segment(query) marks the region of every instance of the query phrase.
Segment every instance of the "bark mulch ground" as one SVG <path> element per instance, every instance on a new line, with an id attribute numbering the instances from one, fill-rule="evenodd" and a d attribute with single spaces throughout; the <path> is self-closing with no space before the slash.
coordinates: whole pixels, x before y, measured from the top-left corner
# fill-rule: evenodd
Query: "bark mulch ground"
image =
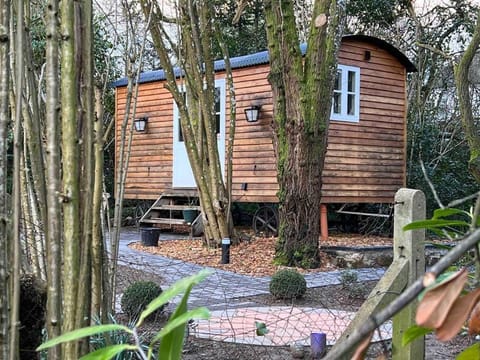
<path id="1" fill-rule="evenodd" d="M 282 267 L 275 264 L 274 260 L 275 246 L 276 238 L 255 237 L 248 241 L 243 241 L 238 245 L 230 247 L 230 264 L 221 264 L 221 248 L 209 248 L 203 245 L 202 240 L 196 239 L 168 240 L 160 241 L 158 247 L 150 247 L 142 246 L 140 242 L 132 243 L 131 247 L 141 251 L 147 252 L 201 265 L 253 276 L 271 276 Z M 392 245 L 392 238 L 373 236 L 365 236 L 350 234 L 342 235 L 331 235 L 328 241 L 321 241 L 321 246 L 367 246 Z M 319 268 L 306 270 L 299 268 L 297 270 L 302 273 L 331 271 L 336 269 L 333 259 L 325 253 L 320 251 L 321 264 Z"/>

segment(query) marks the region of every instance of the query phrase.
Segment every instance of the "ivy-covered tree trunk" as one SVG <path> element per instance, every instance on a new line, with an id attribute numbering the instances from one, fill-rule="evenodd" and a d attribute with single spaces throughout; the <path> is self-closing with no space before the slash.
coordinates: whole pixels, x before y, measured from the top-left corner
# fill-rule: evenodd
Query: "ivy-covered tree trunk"
<path id="1" fill-rule="evenodd" d="M 468 77 L 469 70 L 474 57 L 480 46 L 480 10 L 477 16 L 477 22 L 473 36 L 469 45 L 465 51 L 460 61 L 455 68 L 455 79 L 460 112 L 463 127 L 470 151 L 469 170 L 479 184 L 480 182 L 480 137 L 479 128 L 474 117 L 472 109 L 472 102 L 470 92 L 470 83 Z"/>
<path id="2" fill-rule="evenodd" d="M 266 1 L 265 6 L 267 26 L 267 33 L 271 67 L 269 78 L 273 90 L 274 110 L 274 145 L 276 153 L 279 188 L 279 213 L 280 221 L 279 238 L 276 249 L 276 259 L 282 264 L 307 268 L 313 268 L 319 265 L 318 251 L 320 231 L 321 178 L 327 144 L 327 136 L 333 87 L 336 71 L 336 59 L 341 40 L 344 20 L 344 4 L 333 0 L 315 0 L 306 53 L 302 58 L 296 24 L 294 2 L 290 0 Z"/>

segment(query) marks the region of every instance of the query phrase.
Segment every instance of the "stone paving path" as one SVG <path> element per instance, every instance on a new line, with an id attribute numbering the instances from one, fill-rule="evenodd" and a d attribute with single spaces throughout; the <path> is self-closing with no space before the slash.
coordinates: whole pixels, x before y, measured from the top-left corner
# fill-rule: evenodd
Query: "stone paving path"
<path id="1" fill-rule="evenodd" d="M 189 301 L 189 307 L 206 306 L 211 310 L 212 316 L 209 321 L 199 321 L 193 324 L 192 335 L 199 337 L 225 341 L 231 341 L 261 345 L 285 345 L 294 342 L 308 345 L 310 333 L 315 330 L 326 332 L 329 345 L 334 342 L 355 314 L 336 310 L 287 307 L 265 307 L 257 303 L 241 301 L 241 297 L 268 294 L 270 277 L 254 277 L 212 268 L 213 273 L 206 280 L 193 288 Z M 205 267 L 195 264 L 137 251 L 128 247 L 129 243 L 140 240 L 140 234 L 136 228 L 122 228 L 119 252 L 121 260 L 124 264 L 155 273 L 163 277 L 165 282 L 162 286 L 166 287 L 183 277 L 196 273 Z M 305 275 L 308 287 L 317 287 L 340 284 L 341 271 L 314 273 Z M 384 269 L 356 269 L 359 282 L 377 280 L 384 274 Z M 255 336 L 255 321 L 261 321 L 266 323 L 270 331 L 268 336 Z M 178 234 L 161 234 L 160 240 L 178 239 Z M 390 337 L 391 326 L 387 325 L 381 337 Z M 175 299 L 169 305 L 172 309 L 175 305 Z M 318 324 L 322 324 L 323 330 L 318 328 Z"/>
<path id="2" fill-rule="evenodd" d="M 211 311 L 211 320 L 197 320 L 191 333 L 197 337 L 220 341 L 269 346 L 285 346 L 294 343 L 308 347 L 311 333 L 326 333 L 327 345 L 333 345 L 341 335 L 350 322 L 355 316 L 354 312 L 330 309 L 286 306 L 264 306 L 260 307 L 246 307 Z M 380 334 L 376 331 L 372 341 L 378 341 L 382 338 L 390 338 L 392 329 L 391 322 L 387 322 L 380 327 Z M 257 336 L 255 322 L 265 323 L 268 331 L 264 336 Z"/>
<path id="3" fill-rule="evenodd" d="M 269 287 L 270 277 L 254 277 L 212 268 L 213 273 L 206 280 L 195 287 L 192 292 L 190 302 L 192 306 L 207 306 L 211 309 L 219 307 L 223 309 L 227 306 L 235 306 L 235 299 L 243 297 L 269 293 Z M 121 233 L 119 253 L 122 260 L 129 263 L 133 266 L 140 268 L 144 267 L 146 271 L 154 270 L 165 279 L 165 285 L 170 285 L 181 278 L 196 273 L 205 267 L 157 255 L 139 252 L 128 247 L 129 243 L 140 240 L 140 234 L 136 228 L 125 228 Z M 340 284 L 341 271 L 332 271 L 328 272 L 305 274 L 307 287 L 317 287 Z M 359 282 L 377 280 L 384 274 L 384 269 L 373 268 L 369 269 L 356 269 Z M 167 241 L 171 239 L 178 239 L 179 234 L 165 234 L 161 233 L 160 241 Z M 241 303 L 236 305 L 244 306 L 247 304 Z"/>

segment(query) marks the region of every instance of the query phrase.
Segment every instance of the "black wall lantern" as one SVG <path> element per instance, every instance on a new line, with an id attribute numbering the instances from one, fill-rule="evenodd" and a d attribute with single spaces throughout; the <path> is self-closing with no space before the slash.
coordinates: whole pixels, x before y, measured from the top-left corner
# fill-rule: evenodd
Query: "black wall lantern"
<path id="1" fill-rule="evenodd" d="M 138 118 L 134 120 L 134 126 L 136 131 L 139 132 L 144 132 L 146 131 L 146 127 L 148 120 L 148 118 L 146 117 L 141 117 L 143 118 Z"/>
<path id="2" fill-rule="evenodd" d="M 247 121 L 247 122 L 254 123 L 252 122 L 257 122 L 258 120 L 259 115 L 261 106 L 257 105 L 253 105 L 246 108 L 245 109 L 245 114 Z"/>

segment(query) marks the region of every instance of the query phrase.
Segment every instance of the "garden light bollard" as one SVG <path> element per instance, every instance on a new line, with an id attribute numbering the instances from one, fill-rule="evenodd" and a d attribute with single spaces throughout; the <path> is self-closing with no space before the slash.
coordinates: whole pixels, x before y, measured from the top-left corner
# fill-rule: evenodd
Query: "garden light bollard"
<path id="1" fill-rule="evenodd" d="M 229 264 L 230 260 L 230 238 L 226 238 L 222 239 L 222 256 L 221 263 L 224 264 Z"/>
<path id="2" fill-rule="evenodd" d="M 320 359 L 323 355 L 325 353 L 326 347 L 326 333 L 311 333 L 310 339 L 311 345 L 311 349 L 312 359 Z"/>

